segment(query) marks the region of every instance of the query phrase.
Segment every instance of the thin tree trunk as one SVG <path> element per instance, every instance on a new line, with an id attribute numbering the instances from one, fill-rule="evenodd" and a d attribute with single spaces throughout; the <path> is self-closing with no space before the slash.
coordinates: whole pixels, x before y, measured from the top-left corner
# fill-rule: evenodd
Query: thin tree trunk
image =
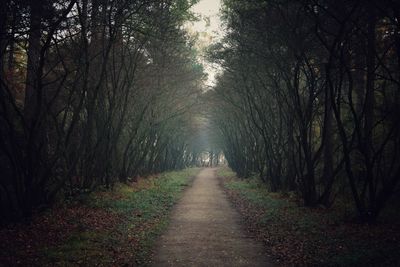
<path id="1" fill-rule="evenodd" d="M 369 208 L 372 213 L 375 208 L 375 189 L 373 169 L 374 168 L 372 160 L 373 138 L 374 109 L 375 101 L 374 93 L 375 81 L 375 66 L 376 28 L 376 13 L 374 5 L 371 3 L 369 3 L 368 8 L 368 16 L 367 53 L 367 79 L 366 86 L 365 109 L 365 123 L 364 127 L 365 141 L 365 147 L 366 177 L 369 189 Z"/>
<path id="2" fill-rule="evenodd" d="M 324 164 L 323 175 L 322 179 L 325 184 L 325 188 L 323 193 L 320 198 L 320 203 L 326 206 L 330 206 L 330 201 L 332 188 L 334 180 L 333 169 L 333 117 L 332 108 L 331 93 L 329 92 L 329 88 L 325 88 L 325 112 L 324 127 L 323 132 L 324 130 L 324 138 L 321 140 L 324 142 L 323 147 L 323 157 Z"/>

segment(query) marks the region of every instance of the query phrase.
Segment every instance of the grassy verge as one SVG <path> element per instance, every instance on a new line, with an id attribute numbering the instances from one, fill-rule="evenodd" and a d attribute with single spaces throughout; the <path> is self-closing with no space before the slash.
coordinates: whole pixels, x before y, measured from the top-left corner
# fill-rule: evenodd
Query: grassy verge
<path id="1" fill-rule="evenodd" d="M 234 173 L 227 169 L 220 169 L 218 175 L 229 197 L 245 220 L 245 224 L 251 232 L 265 243 L 269 254 L 279 265 L 290 266 L 400 266 L 400 225 L 393 223 L 382 223 L 374 225 L 364 225 L 348 222 L 333 209 L 316 208 L 314 209 L 299 207 L 294 196 L 273 193 L 269 193 L 264 185 L 256 178 L 244 180 L 237 179 Z"/>
<path id="2" fill-rule="evenodd" d="M 142 179 L 132 185 L 116 185 L 113 191 L 95 192 L 62 208 L 57 208 L 37 217 L 28 225 L 17 225 L 0 230 L 0 239 L 4 241 L 0 245 L 0 264 L 28 266 L 146 266 L 150 260 L 153 243 L 168 223 L 169 214 L 172 207 L 178 200 L 183 190 L 190 182 L 192 177 L 198 173 L 199 169 L 187 169 L 182 171 L 164 173 L 158 176 Z"/>

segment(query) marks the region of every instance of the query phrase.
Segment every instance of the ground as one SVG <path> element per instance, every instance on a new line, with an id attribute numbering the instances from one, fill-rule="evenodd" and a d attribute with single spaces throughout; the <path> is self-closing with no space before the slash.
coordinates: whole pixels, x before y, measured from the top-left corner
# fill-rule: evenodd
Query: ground
<path id="1" fill-rule="evenodd" d="M 374 224 L 363 224 L 355 220 L 351 200 L 345 201 L 338 199 L 333 207 L 329 208 L 320 207 L 310 208 L 302 206 L 297 195 L 290 192 L 284 193 L 273 193 L 269 192 L 266 185 L 257 177 L 238 179 L 232 171 L 226 168 L 220 168 L 217 174 L 225 193 L 241 215 L 248 231 L 252 232 L 254 236 L 265 244 L 265 248 L 274 263 L 279 266 L 400 266 L 400 221 L 398 215 L 392 213 L 399 210 L 395 208 L 387 209 L 388 214 L 382 214 L 379 221 Z"/>
<path id="2" fill-rule="evenodd" d="M 132 184 L 116 184 L 113 190 L 104 190 L 100 188 L 95 192 L 80 195 L 66 200 L 47 211 L 36 214 L 30 222 L 12 224 L 0 229 L 0 266 L 146 266 L 149 262 L 154 242 L 167 226 L 170 212 L 175 203 L 179 200 L 184 189 L 189 185 L 200 169 L 193 168 L 180 171 L 168 172 L 143 178 Z"/>
<path id="3" fill-rule="evenodd" d="M 339 213 L 334 209 L 300 207 L 294 195 L 268 192 L 266 185 L 256 178 L 238 179 L 233 172 L 226 168 L 213 169 L 208 168 L 169 172 L 140 179 L 137 183 L 116 185 L 113 191 L 103 190 L 71 199 L 70 202 L 34 216 L 33 221 L 6 226 L 0 229 L 0 266 L 201 266 L 388 266 L 400 266 L 400 219 L 396 223 L 383 221 L 373 225 L 358 224 L 350 220 L 348 215 Z"/>
<path id="4" fill-rule="evenodd" d="M 221 187 L 215 174 L 215 169 L 205 169 L 198 175 L 193 184 L 186 192 L 173 211 L 168 230 L 160 239 L 155 254 L 153 266 L 271 266 L 265 252 L 262 243 L 257 241 L 249 236 L 242 228 L 240 223 L 241 219 L 239 215 L 231 205 Z"/>

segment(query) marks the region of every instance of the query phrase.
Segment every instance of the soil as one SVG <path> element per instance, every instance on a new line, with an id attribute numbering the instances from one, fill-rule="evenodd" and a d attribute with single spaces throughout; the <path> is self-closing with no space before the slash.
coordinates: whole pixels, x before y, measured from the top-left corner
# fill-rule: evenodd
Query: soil
<path id="1" fill-rule="evenodd" d="M 192 186 L 186 190 L 182 198 L 173 211 L 169 227 L 165 233 L 161 236 L 157 244 L 153 261 L 151 266 L 265 266 L 274 266 L 265 254 L 265 250 L 262 243 L 254 239 L 245 232 L 241 225 L 241 217 L 231 205 L 221 187 L 215 174 L 215 168 L 208 168 L 201 171 L 194 181 Z"/>

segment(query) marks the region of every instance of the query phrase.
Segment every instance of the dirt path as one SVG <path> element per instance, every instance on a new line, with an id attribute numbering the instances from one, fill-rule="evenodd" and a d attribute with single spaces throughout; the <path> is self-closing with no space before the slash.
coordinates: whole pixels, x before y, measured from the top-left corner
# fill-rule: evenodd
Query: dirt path
<path id="1" fill-rule="evenodd" d="M 173 212 L 169 228 L 164 235 L 160 238 L 153 263 L 153 266 L 272 266 L 268 262 L 263 252 L 263 245 L 248 237 L 239 225 L 240 219 L 239 215 L 230 204 L 221 188 L 215 175 L 215 169 L 204 169 L 196 178 L 193 183 L 192 187 L 187 190 Z"/>

